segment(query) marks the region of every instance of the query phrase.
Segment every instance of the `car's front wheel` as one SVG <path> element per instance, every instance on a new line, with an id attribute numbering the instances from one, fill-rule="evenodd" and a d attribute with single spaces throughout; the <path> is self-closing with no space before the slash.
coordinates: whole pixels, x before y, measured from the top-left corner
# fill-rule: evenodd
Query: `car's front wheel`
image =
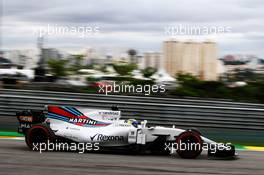
<path id="1" fill-rule="evenodd" d="M 176 150 L 178 154 L 181 158 L 192 159 L 196 158 L 197 157 L 201 154 L 202 151 L 203 141 L 200 135 L 196 132 L 190 131 L 192 130 L 188 130 L 183 132 L 176 138 Z"/>

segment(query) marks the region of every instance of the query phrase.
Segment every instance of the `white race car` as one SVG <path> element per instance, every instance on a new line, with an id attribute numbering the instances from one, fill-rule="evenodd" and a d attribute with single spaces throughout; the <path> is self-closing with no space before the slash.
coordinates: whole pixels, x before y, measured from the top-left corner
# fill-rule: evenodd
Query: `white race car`
<path id="1" fill-rule="evenodd" d="M 125 120 L 121 119 L 121 111 L 119 111 L 117 107 L 114 107 L 110 110 L 102 110 L 94 109 L 78 108 L 67 106 L 61 106 L 47 105 L 43 111 L 31 110 L 25 110 L 16 113 L 20 124 L 18 130 L 19 133 L 23 133 L 28 147 L 34 150 L 40 145 L 50 143 L 89 143 L 95 145 L 100 150 L 122 151 L 144 153 L 172 154 L 176 152 L 183 158 L 195 158 L 200 155 L 203 150 L 208 150 L 208 156 L 227 158 L 234 157 L 236 154 L 234 146 L 230 144 L 223 144 L 217 143 L 201 135 L 199 131 L 192 129 L 184 130 L 182 129 L 157 126 L 147 127 L 147 120 L 139 121 L 132 119 Z"/>

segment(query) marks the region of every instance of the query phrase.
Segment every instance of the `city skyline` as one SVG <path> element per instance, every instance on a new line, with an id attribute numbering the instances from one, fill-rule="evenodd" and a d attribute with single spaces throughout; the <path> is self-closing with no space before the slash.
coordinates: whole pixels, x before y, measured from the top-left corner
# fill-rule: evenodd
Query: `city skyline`
<path id="1" fill-rule="evenodd" d="M 260 57 L 264 57 L 264 50 L 261 48 L 264 43 L 264 37 L 263 32 L 264 26 L 261 22 L 264 18 L 264 4 L 258 0 L 247 0 L 241 1 L 233 0 L 229 1 L 213 2 L 206 0 L 195 1 L 191 0 L 185 2 L 179 1 L 134 1 L 127 6 L 127 2 L 119 1 L 110 2 L 105 0 L 95 1 L 84 1 L 78 0 L 73 4 L 69 1 L 62 1 L 58 0 L 51 2 L 43 2 L 40 4 L 35 1 L 28 1 L 26 2 L 14 0 L 9 1 L 3 0 L 2 33 L 2 49 L 36 49 L 37 31 L 44 28 L 48 25 L 56 26 L 81 27 L 79 26 L 99 27 L 99 32 L 95 35 L 90 35 L 84 38 L 69 34 L 63 35 L 51 35 L 45 37 L 45 46 L 65 50 L 72 52 L 79 51 L 88 47 L 111 47 L 134 48 L 142 53 L 148 51 L 162 51 L 162 42 L 173 37 L 180 40 L 192 39 L 199 42 L 209 39 L 218 43 L 220 52 L 219 57 L 228 54 L 252 54 Z M 171 36 L 165 33 L 166 27 L 174 27 L 179 25 L 194 27 L 229 27 L 230 31 L 225 33 L 198 35 L 184 35 L 178 34 Z"/>

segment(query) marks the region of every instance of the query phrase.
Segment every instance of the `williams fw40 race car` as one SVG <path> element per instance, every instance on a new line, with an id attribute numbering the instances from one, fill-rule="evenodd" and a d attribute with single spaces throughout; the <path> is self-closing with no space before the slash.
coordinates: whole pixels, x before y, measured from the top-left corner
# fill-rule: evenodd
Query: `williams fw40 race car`
<path id="1" fill-rule="evenodd" d="M 46 151 L 51 149 L 61 149 L 61 147 L 80 149 L 80 143 L 89 144 L 88 149 L 86 144 L 87 151 L 125 151 L 129 153 L 171 154 L 177 153 L 182 158 L 192 159 L 198 157 L 203 150 L 208 150 L 208 157 L 233 158 L 236 154 L 234 146 L 230 144 L 223 144 L 217 143 L 201 135 L 200 132 L 194 129 L 183 130 L 183 129 L 155 126 L 148 127 L 146 120 L 140 122 L 136 120 L 132 119 L 125 120 L 121 118 L 121 113 L 116 106 L 109 110 L 104 110 L 80 108 L 65 106 L 61 106 L 47 105 L 43 111 L 37 110 L 25 110 L 16 113 L 19 121 L 19 125 L 18 132 L 24 134 L 26 143 L 29 148 L 33 150 L 42 150 Z"/>

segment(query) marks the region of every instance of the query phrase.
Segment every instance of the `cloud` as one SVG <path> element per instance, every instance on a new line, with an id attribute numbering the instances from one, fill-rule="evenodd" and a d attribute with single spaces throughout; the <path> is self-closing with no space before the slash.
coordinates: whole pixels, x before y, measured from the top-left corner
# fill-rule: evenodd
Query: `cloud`
<path id="1" fill-rule="evenodd" d="M 101 32 L 97 37 L 87 38 L 83 40 L 79 38 L 53 36 L 48 38 L 50 42 L 50 46 L 63 47 L 73 46 L 86 47 L 89 45 L 120 45 L 126 47 L 134 47 L 140 50 L 161 50 L 162 46 L 162 41 L 168 37 L 164 35 L 164 26 L 174 26 L 180 24 L 206 26 L 228 26 L 232 28 L 232 34 L 214 37 L 221 47 L 220 52 L 246 52 L 244 51 L 255 53 L 264 56 L 263 52 L 258 49 L 260 43 L 263 43 L 264 17 L 264 6 L 262 0 L 223 0 L 219 1 L 203 0 L 188 0 L 184 1 L 178 0 L 117 0 L 113 1 L 109 0 L 77 0 L 73 1 L 67 0 L 38 1 L 32 0 L 23 1 L 19 0 L 4 0 L 3 7 L 4 11 L 3 24 L 3 39 L 5 48 L 19 48 L 24 47 L 23 42 L 31 42 L 26 44 L 28 47 L 35 47 L 36 35 L 34 35 L 34 31 L 49 24 L 51 25 L 72 26 L 80 26 L 84 25 L 99 26 Z M 203 36 L 205 39 L 210 36 Z M 71 43 L 65 42 L 71 40 Z M 230 43 L 233 44 L 231 48 Z"/>

